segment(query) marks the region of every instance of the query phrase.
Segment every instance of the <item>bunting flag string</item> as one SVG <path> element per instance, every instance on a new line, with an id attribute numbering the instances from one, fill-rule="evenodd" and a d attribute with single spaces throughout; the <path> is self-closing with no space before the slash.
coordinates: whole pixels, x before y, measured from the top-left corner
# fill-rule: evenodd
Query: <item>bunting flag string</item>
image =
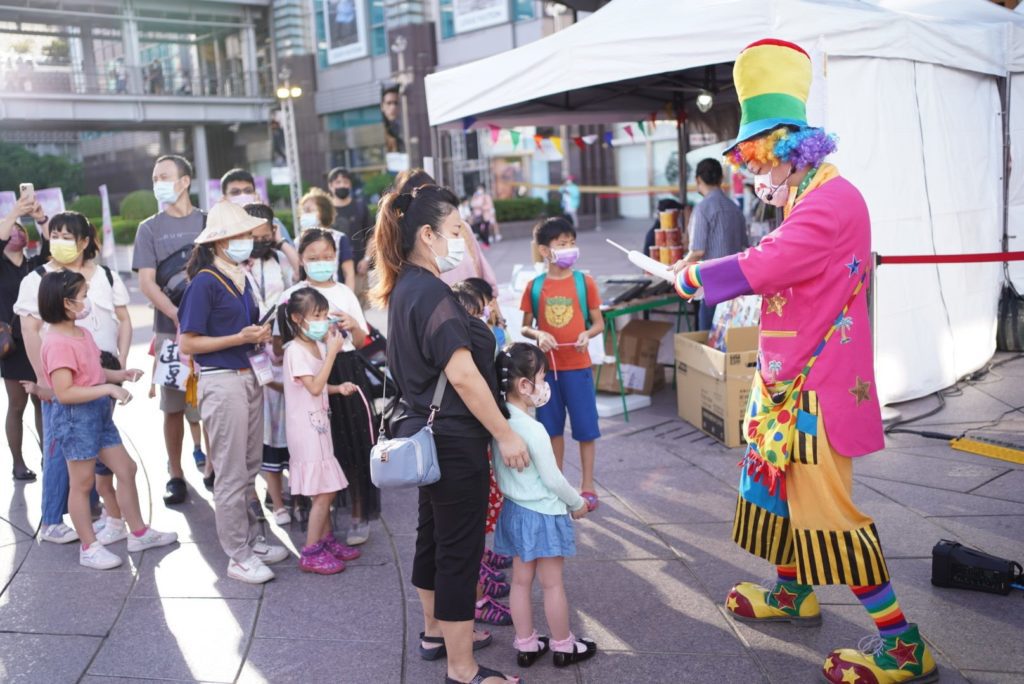
<path id="1" fill-rule="evenodd" d="M 559 154 L 559 155 L 563 155 L 562 138 L 559 136 L 551 136 L 549 139 Z"/>
<path id="2" fill-rule="evenodd" d="M 521 136 L 521 132 L 513 129 L 509 131 L 513 150 L 519 147 Z"/>
<path id="3" fill-rule="evenodd" d="M 496 144 L 498 141 L 501 132 L 501 128 L 499 126 L 492 124 L 488 124 L 492 144 Z"/>
<path id="4" fill-rule="evenodd" d="M 630 138 L 631 142 L 635 142 L 635 138 L 632 126 L 628 124 L 624 126 L 624 130 Z"/>
<path id="5" fill-rule="evenodd" d="M 586 144 L 582 136 L 574 136 L 572 139 L 573 143 L 581 150 L 586 150 Z"/>
<path id="6" fill-rule="evenodd" d="M 605 144 L 609 147 L 613 147 L 613 132 L 609 131 L 605 131 L 603 135 L 604 140 Z"/>
<path id="7" fill-rule="evenodd" d="M 543 147 L 542 142 L 545 137 L 539 134 L 535 134 L 533 137 L 538 151 L 543 151 Z"/>

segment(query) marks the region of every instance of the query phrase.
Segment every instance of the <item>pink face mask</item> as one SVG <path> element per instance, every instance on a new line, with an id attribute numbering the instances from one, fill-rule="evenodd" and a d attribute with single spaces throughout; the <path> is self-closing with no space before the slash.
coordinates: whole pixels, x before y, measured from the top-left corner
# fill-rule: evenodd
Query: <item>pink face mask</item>
<path id="1" fill-rule="evenodd" d="M 5 251 L 14 252 L 18 252 L 24 249 L 27 244 L 27 236 L 21 229 L 15 228 L 12 232 L 8 241 L 4 248 Z"/>

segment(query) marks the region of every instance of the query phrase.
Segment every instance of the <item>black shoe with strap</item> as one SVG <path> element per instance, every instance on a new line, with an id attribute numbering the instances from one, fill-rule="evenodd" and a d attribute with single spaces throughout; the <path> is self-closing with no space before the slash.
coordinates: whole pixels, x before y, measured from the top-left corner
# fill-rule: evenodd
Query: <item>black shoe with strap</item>
<path id="1" fill-rule="evenodd" d="M 575 641 L 572 652 L 554 651 L 553 656 L 553 662 L 556 667 L 563 667 L 582 662 L 591 658 L 596 655 L 597 649 L 596 643 L 592 640 L 578 637 Z M 578 647 L 581 642 L 587 649 L 581 652 Z"/>

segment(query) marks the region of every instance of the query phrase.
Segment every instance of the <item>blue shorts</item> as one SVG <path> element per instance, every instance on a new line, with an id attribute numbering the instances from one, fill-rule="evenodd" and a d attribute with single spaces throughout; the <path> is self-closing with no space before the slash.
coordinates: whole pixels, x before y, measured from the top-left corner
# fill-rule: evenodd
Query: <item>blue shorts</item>
<path id="1" fill-rule="evenodd" d="M 572 438 L 578 442 L 590 442 L 600 438 L 593 372 L 591 368 L 577 370 L 559 371 L 556 380 L 554 372 L 550 371 L 545 375 L 551 389 L 551 397 L 549 402 L 536 410 L 536 419 L 541 422 L 551 438 L 564 435 L 566 414 L 568 412 L 572 430 Z"/>
<path id="2" fill-rule="evenodd" d="M 102 397 L 86 403 L 65 405 L 54 401 L 52 411 L 50 415 L 51 423 L 48 427 L 50 434 L 48 438 L 53 440 L 59 453 L 68 461 L 86 460 L 98 457 L 100 450 L 123 444 L 119 433 L 112 420 L 113 403 L 109 397 Z"/>

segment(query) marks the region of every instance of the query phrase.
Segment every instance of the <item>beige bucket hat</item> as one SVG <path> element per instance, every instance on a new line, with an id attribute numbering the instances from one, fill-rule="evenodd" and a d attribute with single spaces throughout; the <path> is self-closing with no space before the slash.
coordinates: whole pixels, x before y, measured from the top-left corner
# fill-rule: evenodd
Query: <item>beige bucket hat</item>
<path id="1" fill-rule="evenodd" d="M 242 207 L 225 200 L 219 202 L 209 211 L 205 228 L 194 241 L 197 244 L 209 243 L 242 235 L 264 224 L 265 220 L 248 214 Z"/>

